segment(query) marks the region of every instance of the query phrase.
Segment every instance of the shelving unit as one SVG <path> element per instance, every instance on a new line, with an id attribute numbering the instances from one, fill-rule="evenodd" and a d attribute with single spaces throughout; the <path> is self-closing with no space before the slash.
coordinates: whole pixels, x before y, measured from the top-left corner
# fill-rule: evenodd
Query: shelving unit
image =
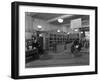
<path id="1" fill-rule="evenodd" d="M 65 45 L 68 43 L 70 43 L 77 38 L 78 38 L 78 35 L 76 34 L 69 34 L 61 32 L 48 32 L 50 33 L 46 33 L 45 36 L 45 50 L 51 51 L 53 52 L 57 52 L 57 51 L 62 49 L 57 49 L 59 45 L 60 46 L 61 46 L 63 50 L 65 49 Z"/>

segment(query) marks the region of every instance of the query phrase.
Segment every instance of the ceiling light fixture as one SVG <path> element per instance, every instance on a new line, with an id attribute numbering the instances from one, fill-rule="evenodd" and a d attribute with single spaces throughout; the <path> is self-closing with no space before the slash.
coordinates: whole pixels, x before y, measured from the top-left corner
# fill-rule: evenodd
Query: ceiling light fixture
<path id="1" fill-rule="evenodd" d="M 36 26 L 39 28 L 42 28 L 42 26 L 40 25 Z"/>
<path id="2" fill-rule="evenodd" d="M 64 22 L 63 21 L 63 19 L 59 18 L 58 21 L 60 23 Z"/>
<path id="3" fill-rule="evenodd" d="M 78 29 L 73 30 L 76 31 L 78 31 Z"/>
<path id="4" fill-rule="evenodd" d="M 60 32 L 59 28 L 57 31 L 58 32 Z"/>

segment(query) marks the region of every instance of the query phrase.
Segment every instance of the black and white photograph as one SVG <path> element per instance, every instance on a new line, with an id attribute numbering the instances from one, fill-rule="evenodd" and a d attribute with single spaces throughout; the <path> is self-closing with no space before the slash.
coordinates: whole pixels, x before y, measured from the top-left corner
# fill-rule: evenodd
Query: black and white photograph
<path id="1" fill-rule="evenodd" d="M 29 12 L 25 12 L 25 67 L 28 68 L 42 67 L 61 66 L 76 66 L 89 65 L 89 54 L 90 54 L 89 50 L 90 46 L 89 47 L 90 41 L 90 28 L 89 21 L 90 23 L 89 15 L 67 14 L 68 13 L 64 14 L 56 13 L 55 14 L 51 13 L 44 13 L 38 12 L 40 13 Z"/>
<path id="2" fill-rule="evenodd" d="M 62 76 L 81 75 L 90 74 L 97 74 L 97 7 L 91 6 L 71 5 L 52 4 L 44 3 L 39 3 L 17 2 L 13 2 L 12 5 L 12 58 L 11 62 L 12 66 L 12 68 L 11 75 L 12 73 L 12 78 L 16 79 L 33 78 L 49 77 Z"/>

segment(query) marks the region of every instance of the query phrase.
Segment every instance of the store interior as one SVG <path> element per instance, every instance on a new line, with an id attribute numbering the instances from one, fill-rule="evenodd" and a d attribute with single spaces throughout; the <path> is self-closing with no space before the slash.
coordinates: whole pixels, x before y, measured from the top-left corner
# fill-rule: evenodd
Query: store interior
<path id="1" fill-rule="evenodd" d="M 85 53 L 89 54 L 89 21 L 89 15 L 71 14 L 66 14 L 48 13 L 43 13 L 29 12 L 25 12 L 25 55 L 26 67 L 32 67 L 32 63 L 34 64 L 35 61 L 40 60 L 41 63 L 41 59 L 44 60 L 51 60 L 56 58 L 60 59 L 60 58 L 64 59 L 63 58 L 67 59 L 70 58 L 75 58 L 77 57 L 73 57 L 72 48 L 73 42 L 78 39 L 79 41 L 83 41 L 81 43 L 82 47 L 80 51 L 76 53 L 82 53 L 82 55 L 87 54 Z M 65 53 L 65 55 L 62 54 Z M 51 65 L 53 63 L 52 61 Z M 85 64 L 89 64 L 89 62 L 88 63 Z M 80 56 L 79 58 L 81 58 Z M 89 60 L 89 56 L 88 59 Z M 35 64 L 37 64 L 36 62 Z"/>

